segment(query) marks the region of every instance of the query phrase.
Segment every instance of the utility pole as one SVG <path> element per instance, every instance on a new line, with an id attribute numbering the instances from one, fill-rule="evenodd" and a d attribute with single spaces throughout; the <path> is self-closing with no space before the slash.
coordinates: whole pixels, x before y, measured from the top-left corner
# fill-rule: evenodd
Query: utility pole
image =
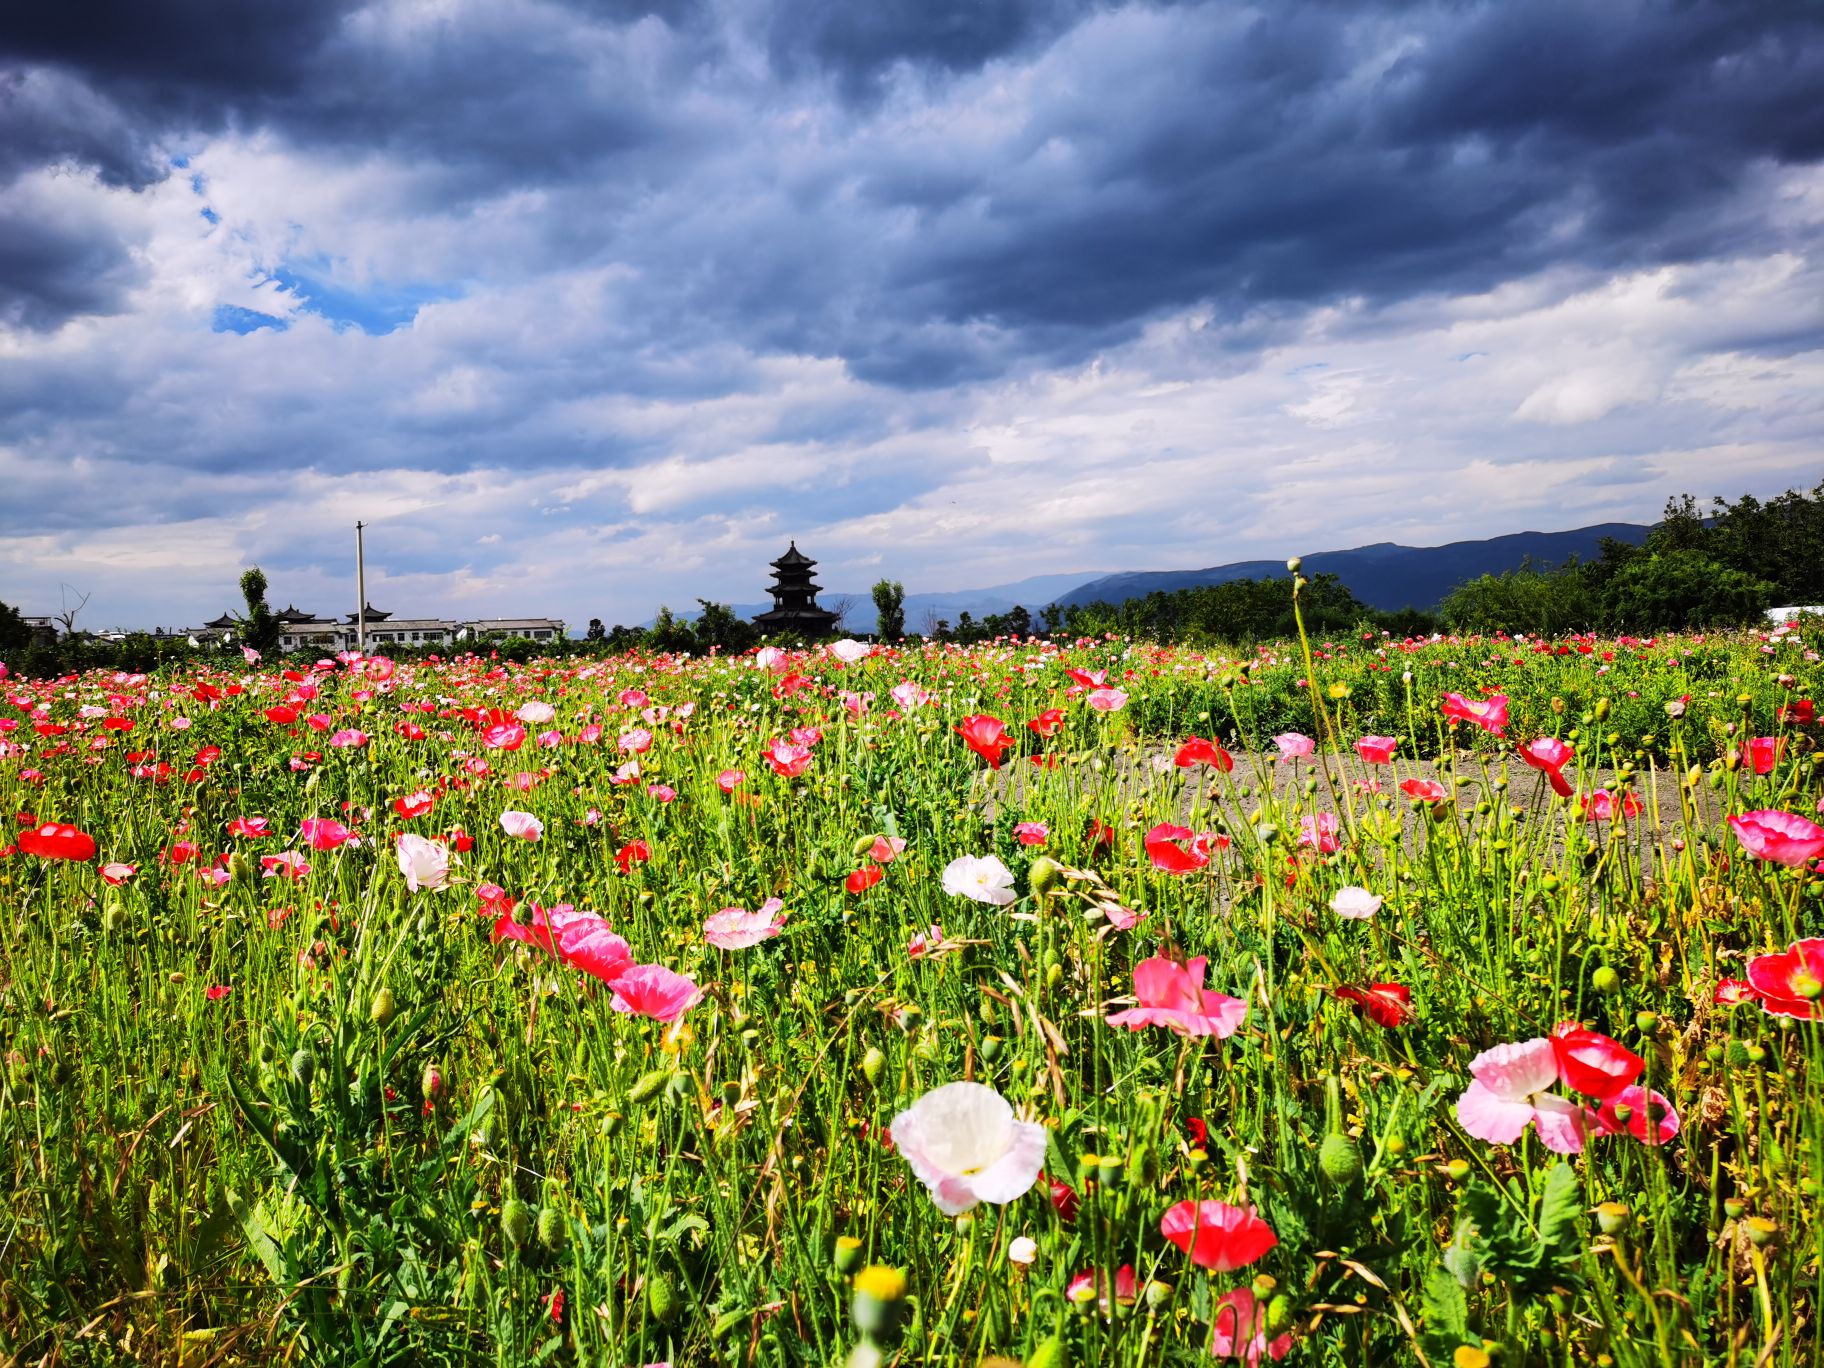
<path id="1" fill-rule="evenodd" d="M 357 521 L 356 525 L 357 541 L 357 594 L 358 602 L 356 618 L 357 632 L 357 650 L 365 654 L 365 614 L 366 600 L 365 591 L 363 522 Z"/>

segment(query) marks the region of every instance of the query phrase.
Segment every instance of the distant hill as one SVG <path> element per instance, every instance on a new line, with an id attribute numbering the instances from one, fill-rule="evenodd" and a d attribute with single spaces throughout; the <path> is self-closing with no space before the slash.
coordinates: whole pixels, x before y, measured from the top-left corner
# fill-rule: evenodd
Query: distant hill
<path id="1" fill-rule="evenodd" d="M 907 634 L 919 635 L 939 618 L 954 625 L 964 610 L 976 619 L 1010 611 L 1016 604 L 1023 605 L 1036 617 L 1044 606 L 1058 600 L 1063 593 L 1088 581 L 1099 583 L 1110 577 L 1082 571 L 1070 573 L 1042 575 L 975 590 L 906 594 L 904 609 Z M 851 603 L 843 628 L 858 635 L 872 633 L 876 625 L 876 611 L 869 591 L 823 590 L 819 595 L 819 606 L 833 607 L 846 597 Z M 770 601 L 730 604 L 736 615 L 749 619 L 773 606 Z M 689 600 L 687 609 L 673 605 L 674 616 L 693 621 L 699 611 L 694 600 Z M 651 627 L 651 619 L 640 625 Z"/>
<path id="2" fill-rule="evenodd" d="M 1529 558 L 1536 564 L 1562 564 L 1573 556 L 1585 561 L 1597 557 L 1604 537 L 1640 545 L 1652 529 L 1644 525 L 1609 523 L 1560 532 L 1521 532 L 1483 540 L 1461 541 L 1434 547 L 1413 547 L 1389 543 L 1303 555 L 1305 574 L 1334 573 L 1362 601 L 1375 609 L 1433 608 L 1460 582 L 1486 574 L 1497 574 L 1518 568 Z M 1082 605 L 1101 601 L 1113 604 L 1159 591 L 1168 592 L 1244 579 L 1286 575 L 1284 560 L 1254 560 L 1195 570 L 1114 573 L 1076 586 L 1056 600 L 1063 605 Z"/>

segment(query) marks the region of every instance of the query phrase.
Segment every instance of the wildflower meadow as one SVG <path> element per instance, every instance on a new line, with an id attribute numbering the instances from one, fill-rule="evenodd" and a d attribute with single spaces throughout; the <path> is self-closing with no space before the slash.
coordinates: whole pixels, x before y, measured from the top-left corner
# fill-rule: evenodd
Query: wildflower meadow
<path id="1" fill-rule="evenodd" d="M 736 656 L 211 658 L 181 670 L 0 681 L 0 1126 L 12 1195 L 0 1235 L 0 1352 L 10 1364 L 1061 1364 L 1794 1365 L 1816 1363 L 1823 1274 L 1824 842 L 1816 623 L 1758 633 L 1637 639 L 1347 636 L 1226 652 L 1111 638 L 765 648 Z"/>

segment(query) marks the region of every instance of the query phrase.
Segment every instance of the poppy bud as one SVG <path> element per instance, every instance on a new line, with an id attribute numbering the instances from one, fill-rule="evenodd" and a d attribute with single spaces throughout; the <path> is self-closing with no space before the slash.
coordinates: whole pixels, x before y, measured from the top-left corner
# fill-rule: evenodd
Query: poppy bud
<path id="1" fill-rule="evenodd" d="M 298 1049 L 291 1057 L 289 1064 L 291 1076 L 298 1086 L 308 1089 L 314 1076 L 317 1062 L 313 1052 L 306 1046 Z"/>
<path id="2" fill-rule="evenodd" d="M 1364 1167 L 1359 1148 L 1352 1138 L 1344 1134 L 1332 1134 L 1326 1136 L 1319 1149 L 1319 1167 L 1327 1179 L 1339 1187 L 1348 1186 L 1361 1176 Z"/>
<path id="3" fill-rule="evenodd" d="M 124 907 L 117 901 L 110 900 L 104 913 L 103 921 L 104 929 L 111 933 L 119 932 L 126 924 L 128 919 Z"/>
<path id="4" fill-rule="evenodd" d="M 427 1102 L 435 1100 L 442 1090 L 444 1081 L 439 1066 L 433 1061 L 426 1064 L 421 1075 L 421 1094 Z"/>
<path id="5" fill-rule="evenodd" d="M 544 1206 L 539 1211 L 537 1221 L 537 1236 L 539 1244 L 554 1255 L 560 1253 L 564 1246 L 566 1234 L 565 1222 L 561 1211 L 556 1206 Z"/>
<path id="6" fill-rule="evenodd" d="M 979 1052 L 980 1057 L 984 1063 L 992 1064 L 1000 1057 L 1003 1041 L 1001 1037 L 993 1035 L 983 1037 Z"/>
<path id="7" fill-rule="evenodd" d="M 860 1265 L 862 1254 L 862 1242 L 856 1237 L 844 1235 L 835 1239 L 832 1252 L 832 1263 L 838 1274 L 845 1276 L 853 1274 Z"/>
<path id="8" fill-rule="evenodd" d="M 1065 869 L 1059 862 L 1047 856 L 1039 856 L 1029 869 L 1029 885 L 1034 896 L 1042 900 L 1065 882 Z"/>
<path id="9" fill-rule="evenodd" d="M 870 1265 L 855 1276 L 851 1311 L 857 1328 L 867 1337 L 889 1338 L 897 1329 L 904 1311 L 907 1287 L 904 1274 L 895 1269 L 881 1265 Z"/>
<path id="10" fill-rule="evenodd" d="M 242 853 L 236 850 L 227 861 L 232 882 L 241 885 L 252 885 L 255 881 L 255 865 Z"/>
<path id="11" fill-rule="evenodd" d="M 1596 992 L 1606 995 L 1616 992 L 1621 986 L 1620 976 L 1614 968 L 1604 965 L 1597 968 L 1592 977 L 1592 986 Z"/>
<path id="12" fill-rule="evenodd" d="M 683 1300 L 678 1294 L 675 1283 L 667 1271 L 659 1270 L 653 1274 L 646 1287 L 647 1308 L 653 1319 L 664 1327 L 676 1322 L 684 1309 Z"/>
<path id="13" fill-rule="evenodd" d="M 531 1238 L 533 1230 L 533 1218 L 528 1204 L 516 1197 L 508 1199 L 503 1206 L 501 1216 L 501 1226 L 504 1237 L 516 1249 L 523 1248 Z"/>
<path id="14" fill-rule="evenodd" d="M 1037 1346 L 1026 1361 L 1026 1368 L 1068 1368 L 1070 1360 L 1067 1347 L 1064 1340 L 1060 1334 L 1054 1333 Z"/>
<path id="15" fill-rule="evenodd" d="M 1607 698 L 1601 698 L 1594 704 L 1594 717 L 1598 720 L 1604 720 L 1609 716 L 1611 709 L 1611 701 Z"/>
<path id="16" fill-rule="evenodd" d="M 660 1067 L 649 1071 L 638 1079 L 629 1092 L 627 1100 L 630 1106 L 640 1107 L 653 1100 L 663 1090 L 670 1080 L 672 1071 L 667 1067 Z"/>
<path id="17" fill-rule="evenodd" d="M 1625 1204 L 1611 1201 L 1599 1204 L 1595 1209 L 1599 1227 L 1604 1235 L 1615 1236 L 1620 1234 L 1627 1228 L 1631 1215 L 1630 1208 Z"/>
<path id="18" fill-rule="evenodd" d="M 1779 1234 L 1779 1228 L 1773 1220 L 1763 1217 L 1753 1217 L 1743 1223 L 1752 1244 L 1759 1248 L 1764 1248 L 1773 1243 Z"/>
<path id="19" fill-rule="evenodd" d="M 1286 567 L 1288 572 L 1294 575 L 1298 575 L 1302 570 L 1302 557 L 1295 556 L 1290 558 L 1286 561 Z"/>
<path id="20" fill-rule="evenodd" d="M 383 986 L 374 994 L 370 1006 L 370 1020 L 376 1024 L 383 1025 L 389 1022 L 395 1014 L 396 1007 L 394 994 L 390 988 Z"/>
<path id="21" fill-rule="evenodd" d="M 1271 1333 L 1284 1330 L 1292 1321 L 1292 1311 L 1290 1299 L 1284 1293 L 1276 1293 L 1269 1299 L 1266 1315 L 1266 1328 Z"/>
<path id="22" fill-rule="evenodd" d="M 870 1086 L 877 1086 L 881 1075 L 887 1061 L 885 1055 L 878 1047 L 870 1046 L 864 1054 L 861 1064 L 863 1074 Z"/>

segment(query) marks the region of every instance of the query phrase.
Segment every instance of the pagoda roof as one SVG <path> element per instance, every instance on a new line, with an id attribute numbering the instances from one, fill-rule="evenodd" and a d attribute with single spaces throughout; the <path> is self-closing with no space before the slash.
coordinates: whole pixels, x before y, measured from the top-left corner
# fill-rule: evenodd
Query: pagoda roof
<path id="1" fill-rule="evenodd" d="M 203 624 L 208 628 L 224 630 L 236 626 L 237 622 L 231 613 L 225 612 L 217 618 Z"/>
<path id="2" fill-rule="evenodd" d="M 374 622 L 385 621 L 391 617 L 391 613 L 375 609 L 369 602 L 365 605 L 364 614 L 360 611 L 348 615 L 348 623 L 356 623 L 363 615 L 367 621 Z"/>
<path id="3" fill-rule="evenodd" d="M 803 555 L 797 548 L 794 539 L 790 544 L 786 553 L 779 558 L 770 563 L 773 567 L 781 569 L 795 569 L 816 565 L 816 561 Z"/>
<path id="4" fill-rule="evenodd" d="M 314 613 L 305 610 L 301 610 L 292 605 L 288 604 L 286 608 L 274 614 L 275 619 L 282 622 L 310 622 L 321 621 Z"/>

